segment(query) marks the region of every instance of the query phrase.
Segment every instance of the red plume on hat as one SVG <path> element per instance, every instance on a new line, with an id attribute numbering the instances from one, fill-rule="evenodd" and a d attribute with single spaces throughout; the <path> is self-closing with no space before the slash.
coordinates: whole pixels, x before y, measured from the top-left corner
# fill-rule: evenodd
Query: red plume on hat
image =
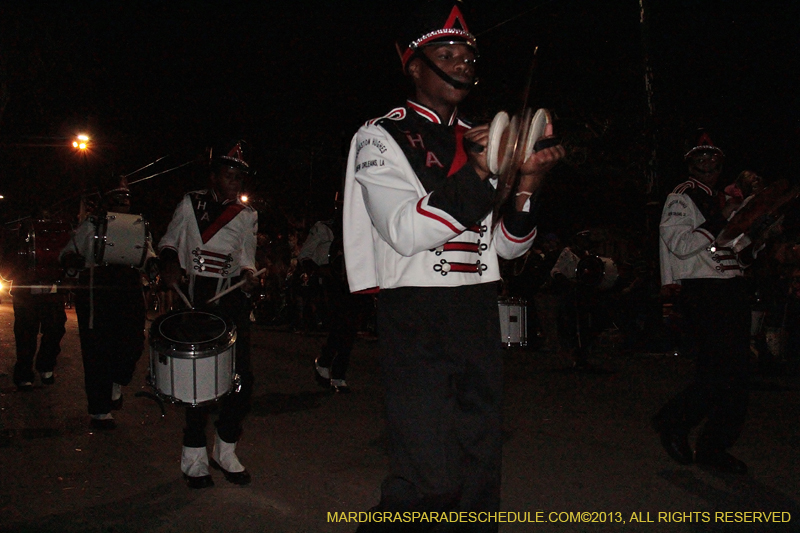
<path id="1" fill-rule="evenodd" d="M 422 47 L 439 42 L 462 43 L 472 47 L 477 53 L 477 45 L 475 36 L 470 32 L 463 14 L 462 1 L 445 0 L 435 0 L 425 2 L 416 10 L 411 15 L 397 44 L 404 72 L 412 58 Z"/>
<path id="2" fill-rule="evenodd" d="M 685 161 L 696 154 L 704 152 L 712 152 L 718 154 L 722 157 L 724 157 L 723 151 L 714 144 L 706 131 L 701 129 L 699 133 L 699 136 L 695 146 L 688 151 L 684 156 Z"/>

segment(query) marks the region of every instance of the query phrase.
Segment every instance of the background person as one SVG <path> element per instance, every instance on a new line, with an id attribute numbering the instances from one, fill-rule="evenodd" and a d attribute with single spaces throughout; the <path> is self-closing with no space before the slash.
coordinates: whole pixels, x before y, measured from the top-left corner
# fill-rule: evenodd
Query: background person
<path id="1" fill-rule="evenodd" d="M 17 253 L 7 255 L 14 257 L 13 282 L 10 292 L 13 300 L 16 359 L 13 372 L 13 381 L 19 390 L 32 390 L 35 376 L 38 372 L 42 385 L 51 385 L 55 383 L 54 371 L 61 348 L 60 344 L 66 332 L 65 294 L 57 282 L 62 272 L 55 254 L 50 265 L 47 261 L 48 248 L 59 249 L 70 236 L 69 224 L 52 222 L 47 213 L 41 212 L 21 228 L 28 236 L 33 235 L 33 240 L 23 244 L 45 244 L 36 252 L 36 263 L 16 260 L 26 255 Z"/>
<path id="2" fill-rule="evenodd" d="M 74 289 L 76 314 L 78 322 L 90 423 L 93 428 L 103 430 L 113 429 L 117 426 L 111 411 L 122 408 L 122 387 L 131 382 L 136 365 L 144 350 L 144 333 L 146 314 L 142 278 L 149 264 L 142 269 L 120 264 L 97 264 L 94 249 L 99 223 L 109 213 L 130 213 L 130 192 L 126 180 L 113 178 L 103 192 L 99 210 L 83 220 L 76 230 L 73 237 L 61 253 L 60 259 L 68 273 L 78 273 L 78 286 Z M 148 237 L 146 255 L 149 259 L 155 256 Z"/>
<path id="3" fill-rule="evenodd" d="M 716 237 L 726 226 L 731 204 L 717 187 L 724 160 L 723 153 L 704 132 L 696 145 L 683 156 L 688 165 L 689 179 L 676 187 L 666 200 L 660 224 L 661 285 L 677 294 L 685 322 L 697 347 L 695 378 L 693 382 L 664 405 L 652 420 L 667 453 L 680 464 L 699 463 L 728 473 L 745 474 L 748 466 L 727 451 L 740 436 L 745 422 L 748 400 L 748 372 L 751 317 L 749 303 L 750 288 L 744 277 L 742 260 L 731 249 L 715 246 Z M 689 432 L 704 421 L 693 453 L 688 441 Z"/>

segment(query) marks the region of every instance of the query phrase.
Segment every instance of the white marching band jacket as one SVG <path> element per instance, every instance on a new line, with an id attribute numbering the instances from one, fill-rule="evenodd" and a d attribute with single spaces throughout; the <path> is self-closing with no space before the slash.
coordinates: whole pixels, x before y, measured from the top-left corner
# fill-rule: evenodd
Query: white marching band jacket
<path id="1" fill-rule="evenodd" d="M 352 140 L 346 170 L 343 219 L 345 259 L 350 290 L 355 292 L 404 287 L 447 287 L 493 282 L 501 279 L 497 255 L 509 259 L 520 256 L 530 248 L 536 233 L 531 213 L 519 213 L 525 222 L 516 226 L 513 234 L 503 220 L 492 229 L 491 201 L 496 180 L 481 181 L 468 162 L 460 137 L 470 126 L 453 115 L 445 125 L 434 112 L 409 100 L 408 104 L 362 126 Z"/>
<path id="2" fill-rule="evenodd" d="M 257 227 L 257 211 L 239 201 L 227 202 L 219 202 L 212 189 L 187 193 L 177 207 L 166 232 L 159 242 L 157 250 L 172 249 L 177 253 L 182 268 L 191 276 L 211 277 L 226 280 L 237 277 L 245 270 L 256 271 L 255 258 Z"/>
<path id="3" fill-rule="evenodd" d="M 667 197 L 661 217 L 659 249 L 662 285 L 680 284 L 681 279 L 728 279 L 741 276 L 743 267 L 732 248 L 722 248 L 714 245 L 716 237 L 724 226 L 725 221 L 714 206 L 718 199 L 710 188 L 697 180 L 691 179 L 676 187 Z"/>

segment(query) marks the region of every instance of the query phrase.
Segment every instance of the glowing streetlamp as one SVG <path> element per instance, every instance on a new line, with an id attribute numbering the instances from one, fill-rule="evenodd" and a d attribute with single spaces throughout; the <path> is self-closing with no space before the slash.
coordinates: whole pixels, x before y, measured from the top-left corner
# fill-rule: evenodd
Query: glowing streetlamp
<path id="1" fill-rule="evenodd" d="M 83 151 L 87 150 L 90 140 L 88 136 L 84 134 L 79 134 L 73 142 L 72 144 L 73 148 Z"/>

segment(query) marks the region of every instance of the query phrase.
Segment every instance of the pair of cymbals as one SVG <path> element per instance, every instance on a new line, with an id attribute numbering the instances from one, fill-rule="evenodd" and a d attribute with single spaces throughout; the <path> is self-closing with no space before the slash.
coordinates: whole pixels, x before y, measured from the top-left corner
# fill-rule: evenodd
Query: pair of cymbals
<path id="1" fill-rule="evenodd" d="M 546 126 L 552 122 L 550 113 L 545 109 L 538 109 L 534 114 L 530 108 L 525 108 L 522 113 L 510 118 L 506 112 L 501 112 L 496 115 L 490 126 L 487 144 L 487 164 L 491 173 L 497 176 L 497 183 L 493 214 L 495 221 L 499 220 L 498 216 L 499 210 L 517 184 L 517 174 L 519 169 L 536 150 L 543 146 L 537 146 L 537 142 L 544 136 Z"/>
<path id="2" fill-rule="evenodd" d="M 525 108 L 522 113 L 511 117 L 504 111 L 497 113 L 490 126 L 487 147 L 487 163 L 492 174 L 499 175 L 516 172 L 535 150 L 535 145 L 544 135 L 546 126 L 552 122 L 551 116 L 548 110 L 540 108 L 534 114 L 530 108 Z"/>

